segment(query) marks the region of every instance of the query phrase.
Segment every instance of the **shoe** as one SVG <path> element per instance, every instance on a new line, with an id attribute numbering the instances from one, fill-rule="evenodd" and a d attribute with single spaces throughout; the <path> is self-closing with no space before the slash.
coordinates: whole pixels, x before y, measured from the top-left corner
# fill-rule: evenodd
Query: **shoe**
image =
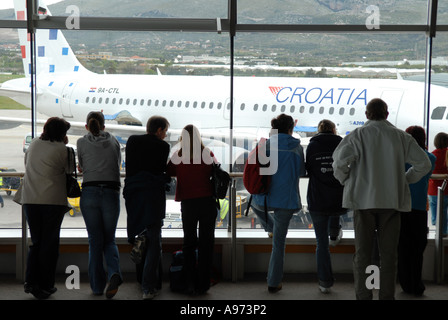
<path id="1" fill-rule="evenodd" d="M 269 293 L 276 293 L 282 289 L 282 284 L 277 285 L 279 286 L 274 287 L 268 286 L 268 289 Z"/>
<path id="2" fill-rule="evenodd" d="M 319 286 L 319 290 L 322 292 L 320 293 L 327 294 L 331 292 L 331 288 L 327 288 L 320 285 Z"/>
<path id="3" fill-rule="evenodd" d="M 119 274 L 113 274 L 109 282 L 109 284 L 106 290 L 106 297 L 109 299 L 113 298 L 118 291 L 118 288 L 122 283 L 123 282 Z"/>
<path id="4" fill-rule="evenodd" d="M 339 233 L 337 237 L 330 237 L 329 245 L 334 247 L 335 246 L 339 244 L 339 243 L 342 238 L 343 233 L 342 229 L 343 228 L 339 229 Z"/>
<path id="5" fill-rule="evenodd" d="M 143 300 L 151 300 L 155 298 L 158 294 L 158 291 L 156 290 L 152 291 L 151 291 L 147 293 L 144 292 L 143 295 Z"/>
<path id="6" fill-rule="evenodd" d="M 42 300 L 47 299 L 50 295 L 56 291 L 57 290 L 55 290 L 51 292 L 44 290 L 34 286 L 27 283 L 25 283 L 24 286 L 24 292 L 26 293 L 30 293 L 36 298 L 40 300 Z M 57 288 L 53 288 L 50 290 L 55 289 Z"/>

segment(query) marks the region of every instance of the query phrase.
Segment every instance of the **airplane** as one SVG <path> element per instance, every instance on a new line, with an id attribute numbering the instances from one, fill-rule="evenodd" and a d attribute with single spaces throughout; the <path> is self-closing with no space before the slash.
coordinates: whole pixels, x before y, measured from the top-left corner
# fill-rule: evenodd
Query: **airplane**
<path id="1" fill-rule="evenodd" d="M 323 119 L 331 119 L 336 124 L 339 135 L 344 135 L 365 123 L 365 105 L 373 98 L 382 98 L 389 106 L 389 121 L 403 130 L 412 125 L 427 126 L 424 122 L 424 83 L 399 79 L 299 78 L 287 77 L 234 77 L 233 125 L 232 138 L 242 143 L 229 143 L 230 97 L 230 81 L 228 77 L 218 76 L 150 75 L 96 74 L 86 69 L 78 60 L 61 31 L 56 29 L 44 30 L 39 29 L 36 33 L 36 91 L 38 112 L 50 116 L 59 116 L 70 122 L 73 130 L 84 129 L 86 115 L 93 110 L 102 110 L 108 122 L 107 129 L 120 137 L 132 134 L 144 133 L 147 120 L 153 115 L 162 115 L 170 121 L 170 141 L 177 141 L 181 129 L 187 124 L 192 123 L 198 126 L 203 137 L 212 140 L 221 139 L 224 145 L 232 145 L 231 160 L 224 163 L 244 163 L 249 151 L 260 138 L 269 136 L 271 119 L 284 112 L 299 121 L 294 133 L 303 137 L 306 133 L 315 132 L 318 122 Z M 0 89 L 0 95 L 7 96 L 30 108 L 30 43 L 25 29 L 18 29 L 25 77 L 4 82 Z M 446 122 L 448 88 L 431 85 L 430 127 L 430 150 L 435 134 L 446 129 Z M 26 20 L 25 0 L 14 0 L 16 20 Z M 30 119 L 19 119 L 0 117 L 0 123 L 30 122 Z M 41 0 L 38 8 L 41 14 L 52 15 Z"/>

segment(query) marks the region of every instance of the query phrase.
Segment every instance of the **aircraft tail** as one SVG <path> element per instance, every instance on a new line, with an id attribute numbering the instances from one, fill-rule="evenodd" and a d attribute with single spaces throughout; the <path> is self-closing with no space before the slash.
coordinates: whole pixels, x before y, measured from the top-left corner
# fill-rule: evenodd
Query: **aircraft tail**
<path id="1" fill-rule="evenodd" d="M 82 66 L 74 54 L 61 31 L 56 29 L 40 29 L 36 31 L 36 74 L 46 74 L 73 73 L 90 72 Z M 19 38 L 25 75 L 29 77 L 31 72 L 30 53 L 30 36 L 25 29 L 18 29 Z M 26 5 L 26 0 L 14 0 L 14 4 L 16 20 L 26 20 L 27 16 Z M 42 0 L 39 0 L 39 14 L 51 15 L 47 7 Z"/>

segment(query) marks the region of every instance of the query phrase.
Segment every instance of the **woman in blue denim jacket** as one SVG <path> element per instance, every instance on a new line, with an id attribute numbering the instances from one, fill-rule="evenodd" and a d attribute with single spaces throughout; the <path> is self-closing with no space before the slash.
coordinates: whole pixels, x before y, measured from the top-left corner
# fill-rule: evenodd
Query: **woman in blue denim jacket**
<path id="1" fill-rule="evenodd" d="M 277 118 L 272 119 L 271 124 L 272 129 L 270 138 L 267 141 L 267 155 L 270 161 L 270 169 L 272 174 L 272 178 L 269 191 L 267 195 L 253 195 L 252 208 L 260 220 L 265 230 L 271 234 L 273 238 L 273 247 L 269 263 L 267 280 L 269 292 L 274 293 L 280 290 L 282 286 L 283 269 L 286 239 L 287 234 L 290 221 L 294 212 L 298 212 L 302 207 L 299 191 L 299 177 L 305 175 L 305 169 L 303 149 L 300 144 L 300 140 L 293 137 L 292 134 L 295 123 L 292 117 L 281 113 Z M 265 200 L 270 213 L 266 216 L 264 208 Z"/>

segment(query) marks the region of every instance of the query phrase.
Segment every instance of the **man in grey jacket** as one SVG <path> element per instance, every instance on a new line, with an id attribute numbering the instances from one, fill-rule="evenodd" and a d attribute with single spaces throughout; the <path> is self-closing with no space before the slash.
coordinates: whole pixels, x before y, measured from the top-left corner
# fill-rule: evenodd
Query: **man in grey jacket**
<path id="1" fill-rule="evenodd" d="M 333 161 L 334 176 L 344 185 L 343 206 L 354 210 L 355 252 L 353 261 L 356 299 L 372 299 L 372 291 L 366 281 L 370 273 L 367 267 L 372 264 L 371 257 L 374 241 L 374 235 L 376 229 L 381 260 L 381 268 L 379 280 L 379 299 L 394 299 L 396 280 L 397 250 L 400 227 L 400 216 L 398 212 L 411 210 L 411 198 L 409 184 L 416 182 L 431 170 L 431 164 L 425 153 L 412 136 L 394 126 L 386 120 L 388 116 L 387 104 L 382 99 L 373 99 L 366 105 L 366 116 L 368 120 L 362 127 L 356 129 L 344 138 L 333 153 Z M 411 165 L 409 170 L 405 171 L 405 162 Z"/>

